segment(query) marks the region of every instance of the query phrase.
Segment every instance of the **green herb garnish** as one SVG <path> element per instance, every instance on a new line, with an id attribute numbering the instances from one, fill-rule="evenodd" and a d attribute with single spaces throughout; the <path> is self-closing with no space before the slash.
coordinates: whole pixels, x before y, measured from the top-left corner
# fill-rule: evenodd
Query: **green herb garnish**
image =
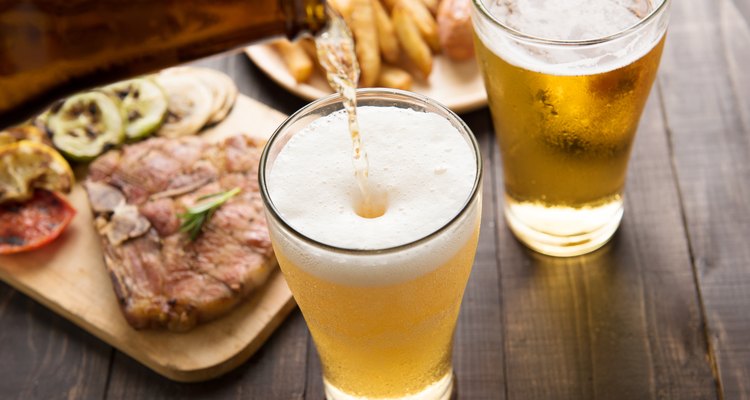
<path id="1" fill-rule="evenodd" d="M 195 240 L 201 232 L 204 223 L 210 219 L 215 211 L 223 204 L 231 198 L 238 194 L 242 190 L 238 187 L 224 192 L 220 192 L 199 197 L 196 202 L 211 199 L 211 201 L 207 201 L 200 203 L 188 208 L 186 212 L 178 215 L 182 220 L 180 231 L 188 233 L 191 241 Z"/>

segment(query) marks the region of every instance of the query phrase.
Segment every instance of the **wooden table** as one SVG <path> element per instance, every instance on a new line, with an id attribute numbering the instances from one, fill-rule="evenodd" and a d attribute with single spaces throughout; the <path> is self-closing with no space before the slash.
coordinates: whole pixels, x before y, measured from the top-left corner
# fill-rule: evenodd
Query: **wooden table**
<path id="1" fill-rule="evenodd" d="M 609 245 L 589 256 L 559 260 L 529 252 L 512 237 L 499 211 L 502 188 L 499 157 L 486 108 L 463 116 L 480 140 L 487 172 L 483 190 L 485 205 L 479 249 L 464 300 L 455 341 L 454 359 L 459 399 L 750 399 L 750 0 L 674 0 L 670 31 L 658 78 L 642 120 L 629 172 L 624 222 Z M 163 378 L 7 286 L 0 283 L 0 398 L 136 399 L 167 398 L 323 399 L 318 359 L 301 314 L 296 310 L 258 353 L 238 369 L 219 379 L 199 384 L 179 384 Z M 236 80 L 242 92 L 288 114 L 305 104 L 269 81 L 241 54 L 201 62 L 229 73 Z"/>

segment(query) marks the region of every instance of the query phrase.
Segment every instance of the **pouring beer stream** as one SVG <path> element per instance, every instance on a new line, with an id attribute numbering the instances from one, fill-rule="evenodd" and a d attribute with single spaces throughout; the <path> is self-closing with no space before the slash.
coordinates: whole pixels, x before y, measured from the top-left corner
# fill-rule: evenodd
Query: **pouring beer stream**
<path id="1" fill-rule="evenodd" d="M 355 176 L 359 190 L 359 198 L 354 198 L 354 208 L 356 213 L 365 218 L 376 218 L 382 216 L 386 210 L 386 198 L 385 193 L 376 192 L 368 183 L 369 165 L 367 154 L 360 133 L 357 115 L 357 107 L 356 90 L 360 72 L 359 66 L 356 56 L 353 37 L 343 18 L 328 9 L 329 25 L 315 40 L 319 60 L 326 73 L 327 79 L 331 87 L 343 97 L 343 103 L 348 116 L 348 123 L 353 149 L 353 161 Z"/>

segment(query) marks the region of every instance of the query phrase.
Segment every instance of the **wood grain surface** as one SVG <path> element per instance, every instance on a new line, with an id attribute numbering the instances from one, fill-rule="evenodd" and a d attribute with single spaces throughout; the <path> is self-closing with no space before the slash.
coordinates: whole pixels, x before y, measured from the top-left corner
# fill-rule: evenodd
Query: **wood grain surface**
<path id="1" fill-rule="evenodd" d="M 660 79 L 661 96 L 672 149 L 672 158 L 678 187 L 681 193 L 684 218 L 698 285 L 704 310 L 706 330 L 710 346 L 710 360 L 719 378 L 720 389 L 726 399 L 750 399 L 750 258 L 750 119 L 750 20 L 729 0 L 706 1 L 685 0 L 674 3 L 669 46 L 665 51 Z"/>
<path id="2" fill-rule="evenodd" d="M 607 247 L 588 256 L 565 259 L 546 258 L 527 250 L 512 237 L 503 220 L 499 196 L 502 192 L 499 155 L 486 108 L 463 116 L 480 141 L 485 163 L 484 204 L 480 242 L 472 275 L 465 295 L 454 344 L 454 364 L 458 380 L 457 399 L 750 399 L 750 212 L 750 0 L 674 0 L 669 33 L 659 74 L 640 126 L 627 181 L 625 214 L 621 228 Z M 301 314 L 295 310 L 255 355 L 228 375 L 200 384 L 181 384 L 164 379 L 117 350 L 111 348 L 7 286 L 0 283 L 0 397 L 14 399 L 40 398 L 101 399 L 323 399 L 320 364 Z M 236 80 L 242 92 L 288 114 L 306 104 L 269 80 L 241 54 L 202 61 L 203 65 L 226 71 Z"/>

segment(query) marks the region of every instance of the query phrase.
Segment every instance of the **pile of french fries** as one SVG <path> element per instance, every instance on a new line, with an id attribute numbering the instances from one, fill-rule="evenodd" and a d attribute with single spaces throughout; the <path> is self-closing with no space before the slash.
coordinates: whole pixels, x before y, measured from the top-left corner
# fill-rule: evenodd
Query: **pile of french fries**
<path id="1" fill-rule="evenodd" d="M 409 90 L 415 78 L 427 79 L 432 71 L 434 55 L 440 53 L 441 48 L 436 17 L 440 0 L 328 0 L 329 4 L 344 18 L 354 37 L 356 52 L 361 71 L 359 87 L 377 86 Z M 304 39 L 294 42 L 283 40 L 272 43 L 290 72 L 297 82 L 307 82 L 319 66 L 314 42 L 310 39 Z"/>

